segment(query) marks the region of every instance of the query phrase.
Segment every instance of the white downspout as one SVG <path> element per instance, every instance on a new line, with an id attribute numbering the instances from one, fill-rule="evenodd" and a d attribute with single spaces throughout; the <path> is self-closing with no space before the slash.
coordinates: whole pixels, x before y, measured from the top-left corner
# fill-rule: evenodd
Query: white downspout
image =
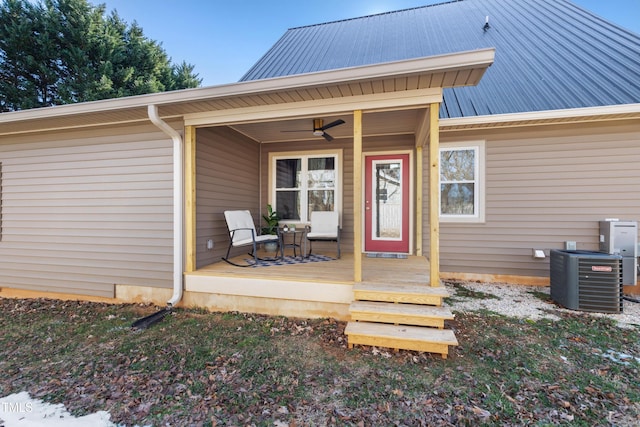
<path id="1" fill-rule="evenodd" d="M 183 194 L 183 183 L 184 179 L 183 162 L 183 140 L 180 134 L 159 117 L 156 105 L 148 105 L 148 116 L 152 123 L 172 139 L 173 143 L 173 234 L 174 246 L 173 269 L 173 294 L 171 298 L 167 303 L 169 307 L 173 307 L 181 300 L 183 292 Z"/>

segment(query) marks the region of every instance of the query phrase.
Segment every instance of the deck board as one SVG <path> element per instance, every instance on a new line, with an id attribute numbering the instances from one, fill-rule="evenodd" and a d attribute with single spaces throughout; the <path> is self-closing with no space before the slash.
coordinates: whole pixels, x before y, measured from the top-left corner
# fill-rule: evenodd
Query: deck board
<path id="1" fill-rule="evenodd" d="M 429 352 L 441 354 L 443 358 L 446 358 L 449 352 L 449 346 L 457 346 L 458 342 L 453 332 L 449 330 L 437 329 L 414 326 L 391 325 L 379 323 L 359 322 L 349 322 L 345 330 L 349 340 L 349 347 L 352 348 L 354 344 L 381 347 Z"/>
<path id="2" fill-rule="evenodd" d="M 445 320 L 452 320 L 454 317 L 448 308 L 426 305 L 400 304 L 380 302 L 362 301 L 354 301 L 349 308 L 352 321 L 361 321 L 405 325 L 433 327 L 443 329 L 445 324 Z"/>

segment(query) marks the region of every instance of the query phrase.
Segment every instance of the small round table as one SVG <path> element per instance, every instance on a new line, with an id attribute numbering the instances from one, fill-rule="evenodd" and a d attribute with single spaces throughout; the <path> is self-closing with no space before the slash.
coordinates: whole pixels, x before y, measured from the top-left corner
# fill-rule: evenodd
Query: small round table
<path id="1" fill-rule="evenodd" d="M 307 249 L 306 240 L 306 231 L 304 227 L 302 228 L 287 228 L 289 229 L 279 228 L 278 231 L 279 240 L 281 255 L 280 259 L 284 258 L 284 250 L 287 248 L 293 248 L 294 257 L 297 257 L 297 248 L 299 248 L 301 253 L 300 257 L 305 258 Z"/>

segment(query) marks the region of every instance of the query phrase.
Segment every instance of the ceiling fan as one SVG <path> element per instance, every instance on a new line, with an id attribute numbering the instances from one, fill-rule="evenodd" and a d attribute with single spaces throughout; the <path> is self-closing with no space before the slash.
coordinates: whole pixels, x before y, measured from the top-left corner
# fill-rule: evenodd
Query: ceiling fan
<path id="1" fill-rule="evenodd" d="M 334 139 L 332 136 L 325 132 L 328 129 L 345 123 L 345 120 L 339 119 L 325 125 L 323 123 L 323 119 L 313 119 L 313 127 L 312 134 L 315 136 L 320 136 L 324 137 L 326 141 L 331 141 Z M 309 130 L 284 130 L 281 132 L 306 132 Z"/>

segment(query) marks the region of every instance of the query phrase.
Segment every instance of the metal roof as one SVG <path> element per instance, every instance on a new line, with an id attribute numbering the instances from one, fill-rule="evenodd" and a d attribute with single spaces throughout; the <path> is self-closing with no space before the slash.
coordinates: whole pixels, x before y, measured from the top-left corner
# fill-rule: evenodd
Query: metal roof
<path id="1" fill-rule="evenodd" d="M 441 118 L 454 118 L 640 103 L 640 36 L 579 7 L 567 0 L 461 0 L 456 1 L 310 26 L 289 29 L 281 38 L 243 77 L 242 81 L 254 80 L 395 61 L 486 48 L 496 48 L 495 61 L 477 87 L 446 88 L 440 114 Z M 484 27 L 488 17 L 488 28 Z"/>

